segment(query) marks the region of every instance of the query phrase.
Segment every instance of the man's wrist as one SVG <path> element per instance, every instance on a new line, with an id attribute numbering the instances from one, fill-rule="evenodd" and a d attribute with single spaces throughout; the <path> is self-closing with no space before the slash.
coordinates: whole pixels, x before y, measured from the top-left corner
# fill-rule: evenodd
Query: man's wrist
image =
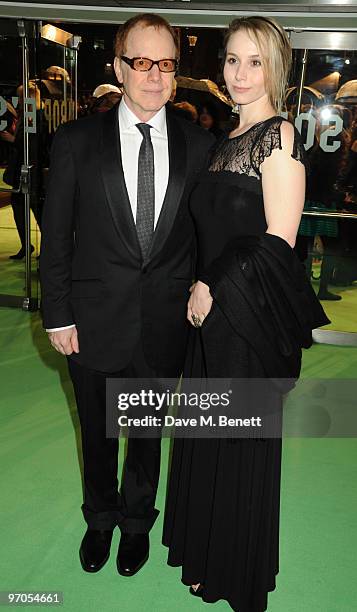
<path id="1" fill-rule="evenodd" d="M 75 324 L 71 324 L 71 325 L 61 327 L 53 328 L 47 328 L 44 330 L 48 333 L 70 329 L 75 327 Z"/>
<path id="2" fill-rule="evenodd" d="M 207 288 L 208 292 L 210 291 L 209 279 L 202 274 L 197 280 L 197 282 L 199 282 Z"/>

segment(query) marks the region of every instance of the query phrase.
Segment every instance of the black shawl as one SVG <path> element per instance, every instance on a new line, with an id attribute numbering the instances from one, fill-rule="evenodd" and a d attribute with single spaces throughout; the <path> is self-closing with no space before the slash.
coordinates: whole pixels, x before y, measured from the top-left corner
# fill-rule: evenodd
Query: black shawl
<path id="1" fill-rule="evenodd" d="M 198 278 L 209 285 L 211 294 L 220 309 L 228 320 L 234 332 L 248 343 L 259 358 L 267 377 L 274 379 L 280 388 L 285 391 L 294 386 L 293 380 L 290 384 L 279 384 L 278 379 L 298 379 L 301 366 L 301 348 L 309 348 L 312 344 L 312 329 L 331 323 L 323 310 L 307 278 L 305 270 L 294 251 L 284 239 L 268 233 L 257 236 L 246 236 L 237 238 L 228 245 L 220 257 L 215 260 Z"/>

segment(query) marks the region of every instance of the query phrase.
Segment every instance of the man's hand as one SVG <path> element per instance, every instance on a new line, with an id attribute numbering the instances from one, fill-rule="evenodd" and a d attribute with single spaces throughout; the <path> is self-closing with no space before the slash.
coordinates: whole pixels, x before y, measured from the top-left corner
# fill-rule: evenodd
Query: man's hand
<path id="1" fill-rule="evenodd" d="M 59 352 L 64 355 L 69 355 L 74 352 L 79 354 L 79 349 L 78 336 L 77 331 L 75 326 L 71 328 L 67 329 L 48 333 L 49 339 L 53 347 Z"/>
<path id="2" fill-rule="evenodd" d="M 188 304 L 187 313 L 187 318 L 192 325 L 196 326 L 193 319 L 193 315 L 199 318 L 202 325 L 204 319 L 209 313 L 211 309 L 213 300 L 210 294 L 209 287 L 204 282 L 198 281 L 190 288 L 191 294 Z"/>

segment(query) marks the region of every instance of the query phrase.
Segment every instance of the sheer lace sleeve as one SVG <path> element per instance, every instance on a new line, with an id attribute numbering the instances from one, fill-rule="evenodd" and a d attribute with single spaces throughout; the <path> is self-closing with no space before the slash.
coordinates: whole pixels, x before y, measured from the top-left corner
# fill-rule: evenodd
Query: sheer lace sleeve
<path id="1" fill-rule="evenodd" d="M 251 156 L 253 168 L 259 177 L 261 177 L 260 167 L 264 160 L 271 155 L 275 149 L 282 149 L 281 140 L 281 124 L 286 120 L 281 117 L 275 117 L 272 121 L 265 124 L 253 146 Z M 294 134 L 293 149 L 291 155 L 292 158 L 300 162 L 306 167 L 306 156 L 304 147 L 298 130 L 294 127 Z"/>
<path id="2" fill-rule="evenodd" d="M 218 142 L 212 156 L 209 171 L 214 172 L 222 172 L 220 171 L 233 172 L 254 177 L 259 180 L 261 179 L 260 167 L 265 158 L 269 157 L 274 149 L 281 148 L 281 125 L 284 120 L 281 116 L 277 116 L 257 124 L 244 133 L 230 139 L 227 135 Z M 306 166 L 306 157 L 304 148 L 298 131 L 294 127 L 295 135 L 293 149 L 291 156 Z"/>

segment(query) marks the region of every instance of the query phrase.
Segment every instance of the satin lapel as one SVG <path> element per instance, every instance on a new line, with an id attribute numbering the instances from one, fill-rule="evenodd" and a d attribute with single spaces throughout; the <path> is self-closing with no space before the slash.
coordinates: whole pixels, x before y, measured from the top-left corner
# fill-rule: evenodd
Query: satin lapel
<path id="1" fill-rule="evenodd" d="M 118 115 L 118 104 L 111 109 L 103 114 L 102 131 L 102 137 L 100 155 L 101 172 L 108 202 L 116 229 L 121 239 L 129 251 L 136 259 L 141 260 L 141 253 L 136 230 L 125 182 L 122 164 Z"/>
<path id="2" fill-rule="evenodd" d="M 186 181 L 187 152 L 185 147 L 187 146 L 185 136 L 179 124 L 174 117 L 167 113 L 167 125 L 169 156 L 169 175 L 168 184 L 163 204 L 154 234 L 152 245 L 146 263 L 154 258 L 154 257 L 162 248 L 172 228 L 175 219 Z"/>

